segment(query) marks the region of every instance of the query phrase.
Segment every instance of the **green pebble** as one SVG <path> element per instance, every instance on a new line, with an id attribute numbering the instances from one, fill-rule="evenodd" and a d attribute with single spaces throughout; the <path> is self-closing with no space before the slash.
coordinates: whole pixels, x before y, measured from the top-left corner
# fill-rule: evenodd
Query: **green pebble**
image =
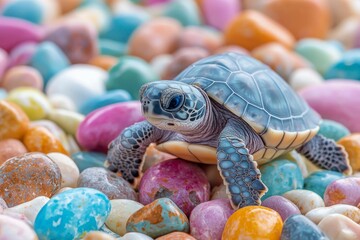
<path id="1" fill-rule="evenodd" d="M 332 44 L 328 42 L 316 39 L 303 39 L 297 43 L 295 48 L 296 52 L 312 63 L 315 68 L 320 74 L 324 75 L 327 70 L 335 63 L 341 58 L 342 54 L 338 48 Z"/>
<path id="2" fill-rule="evenodd" d="M 320 129 L 318 133 L 326 137 L 335 140 L 333 141 L 337 141 L 342 138 L 346 136 L 350 135 L 350 131 L 343 125 L 335 121 L 329 120 L 323 120 L 323 121 L 320 125 Z"/>
<path id="3" fill-rule="evenodd" d="M 201 25 L 201 24 L 200 12 L 197 5 L 194 0 L 174 0 L 167 4 L 165 11 L 164 9 L 164 14 L 165 16 L 173 18 L 177 20 L 184 26 Z"/>
<path id="4" fill-rule="evenodd" d="M 325 191 L 328 185 L 335 180 L 339 179 L 344 178 L 344 175 L 338 172 L 325 170 L 321 170 L 323 171 L 317 171 L 311 174 L 307 177 L 305 178 L 304 183 L 304 189 L 312 191 L 316 193 L 323 198 L 324 196 Z"/>
<path id="5" fill-rule="evenodd" d="M 109 71 L 109 77 L 106 83 L 107 90 L 123 89 L 129 92 L 133 99 L 139 99 L 139 90 L 142 85 L 149 82 L 159 80 L 159 78 L 149 64 L 140 58 L 128 56 L 123 56 L 125 57 L 121 57 L 117 64 L 114 65 Z"/>
<path id="6" fill-rule="evenodd" d="M 84 120 L 85 116 L 76 112 L 71 111 L 63 109 L 55 109 L 49 113 L 48 119 L 51 120 L 60 126 L 65 132 L 74 136 L 76 135 L 77 129 L 81 122 Z"/>
<path id="7" fill-rule="evenodd" d="M 127 45 L 123 43 L 107 39 L 99 39 L 99 46 L 98 44 L 100 54 L 103 55 L 107 55 L 115 57 L 119 57 L 125 55 L 126 55 L 127 49 Z"/>

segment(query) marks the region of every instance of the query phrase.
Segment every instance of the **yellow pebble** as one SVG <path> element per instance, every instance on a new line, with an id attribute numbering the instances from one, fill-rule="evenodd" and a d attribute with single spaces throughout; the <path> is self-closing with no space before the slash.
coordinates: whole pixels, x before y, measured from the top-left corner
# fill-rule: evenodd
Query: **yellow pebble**
<path id="1" fill-rule="evenodd" d="M 352 167 L 353 171 L 359 171 L 360 169 L 360 133 L 356 133 L 358 134 L 352 134 L 341 139 L 337 142 L 341 145 L 344 146 L 345 149 L 348 154 L 349 159 L 351 167 Z"/>
<path id="2" fill-rule="evenodd" d="M 226 223 L 222 236 L 222 240 L 243 239 L 259 239 L 276 240 L 280 239 L 283 223 L 281 218 L 279 214 L 275 211 L 269 208 L 261 206 L 248 206 L 240 209 L 233 213 L 230 217 Z"/>

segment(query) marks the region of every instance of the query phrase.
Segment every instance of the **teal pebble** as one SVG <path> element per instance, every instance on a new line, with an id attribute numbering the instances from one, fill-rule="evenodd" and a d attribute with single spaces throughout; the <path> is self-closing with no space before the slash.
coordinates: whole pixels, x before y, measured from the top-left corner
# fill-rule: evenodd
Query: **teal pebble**
<path id="1" fill-rule="evenodd" d="M 123 43 L 107 39 L 99 39 L 98 44 L 99 51 L 101 55 L 106 55 L 115 57 L 119 57 L 125 55 L 127 52 L 127 45 Z"/>
<path id="2" fill-rule="evenodd" d="M 38 214 L 34 223 L 34 228 L 40 240 L 51 239 L 60 239 L 67 240 L 80 238 L 86 232 L 99 230 L 104 223 L 110 213 L 111 207 L 110 201 L 106 195 L 97 190 L 89 188 L 75 188 L 61 193 L 52 197 L 43 207 Z"/>
<path id="3" fill-rule="evenodd" d="M 102 153 L 96 152 L 85 152 L 81 151 L 73 154 L 72 154 L 71 158 L 72 158 L 79 169 L 80 172 L 88 168 L 95 167 L 104 167 L 104 163 L 106 159 L 107 155 Z"/>
<path id="4" fill-rule="evenodd" d="M 41 24 L 43 20 L 44 16 L 43 8 L 42 7 L 39 3 L 39 1 L 33 0 L 19 0 L 15 1 L 11 1 L 6 4 L 2 10 L 2 15 L 8 17 L 18 18 L 21 19 L 26 20 L 35 24 Z"/>
<path id="5" fill-rule="evenodd" d="M 132 99 L 130 95 L 127 91 L 123 90 L 113 90 L 103 94 L 105 95 L 98 96 L 91 98 L 85 102 L 83 104 L 79 109 L 79 113 L 86 115 L 93 111 L 97 109 L 111 104 L 129 101 L 133 100 Z"/>
<path id="6" fill-rule="evenodd" d="M 268 192 L 262 197 L 262 201 L 271 196 L 277 195 L 281 195 L 288 191 L 296 189 L 303 189 L 304 180 L 300 168 L 294 163 L 288 160 L 279 159 L 281 160 L 275 160 L 261 166 L 260 167 L 261 174 L 261 179 L 268 188 Z"/>
<path id="7" fill-rule="evenodd" d="M 113 17 L 109 25 L 99 36 L 103 39 L 107 39 L 112 40 L 116 42 L 127 43 L 133 32 L 150 17 L 139 14 L 122 14 L 120 15 L 113 16 Z"/>
<path id="8" fill-rule="evenodd" d="M 315 68 L 319 73 L 323 75 L 329 68 L 341 58 L 342 52 L 334 45 L 325 41 L 320 40 L 316 39 L 303 39 L 297 43 L 295 49 L 298 54 L 302 56 L 310 62 Z"/>
<path id="9" fill-rule="evenodd" d="M 151 209 L 147 209 L 148 211 L 155 210 L 157 211 L 152 214 L 161 215 L 161 218 L 153 218 L 160 220 L 155 222 L 144 219 L 145 220 L 139 219 L 139 221 L 130 218 L 127 222 L 126 229 L 127 232 L 137 232 L 145 234 L 151 237 L 156 238 L 167 234 L 176 231 L 189 232 L 189 224 L 187 219 L 185 215 L 170 198 L 159 198 L 154 201 L 151 205 Z M 145 208 L 150 207 L 147 205 L 138 211 L 144 211 Z M 183 215 L 184 218 L 180 218 L 179 214 Z M 156 210 L 161 209 L 161 213 Z M 147 213 L 151 215 L 151 212 Z M 185 217 L 187 221 L 184 221 Z M 137 212 L 133 213 L 136 214 Z"/>
<path id="10" fill-rule="evenodd" d="M 164 9 L 164 14 L 165 16 L 173 18 L 177 20 L 184 26 L 200 25 L 201 23 L 200 12 L 194 0 L 174 0 L 167 4 L 165 11 Z"/>
<path id="11" fill-rule="evenodd" d="M 323 198 L 324 196 L 325 191 L 328 185 L 335 180 L 339 179 L 344 178 L 344 175 L 338 172 L 325 170 L 321 170 L 323 171 L 317 171 L 311 174 L 307 177 L 305 178 L 304 183 L 304 189 L 312 191 L 316 193 Z"/>
<path id="12" fill-rule="evenodd" d="M 326 137 L 327 138 L 334 139 L 332 140 L 337 141 L 342 138 L 346 136 L 350 135 L 350 131 L 343 125 L 335 121 L 329 120 L 323 120 L 323 121 L 320 125 L 320 129 L 318 133 Z"/>
<path id="13" fill-rule="evenodd" d="M 129 92 L 133 99 L 139 99 L 139 90 L 142 85 L 149 82 L 159 80 L 159 78 L 149 64 L 140 58 L 128 56 L 123 56 L 125 57 L 121 57 L 117 64 L 114 65 L 109 71 L 109 77 L 106 82 L 106 86 L 107 90 L 121 89 L 125 90 Z"/>
<path id="14" fill-rule="evenodd" d="M 302 215 L 298 214 L 300 215 L 295 215 L 288 217 L 284 223 L 281 235 L 281 240 L 305 240 L 303 239 L 310 240 L 329 240 L 329 238 L 322 232 L 318 226 L 306 217 Z"/>
<path id="15" fill-rule="evenodd" d="M 50 78 L 62 70 L 68 67 L 71 64 L 66 56 L 58 46 L 51 42 L 43 42 L 37 46 L 36 50 L 30 60 L 29 64 L 40 72 L 44 80 L 45 86 L 50 79 Z"/>
<path id="16" fill-rule="evenodd" d="M 329 68 L 327 72 L 325 74 L 325 79 L 347 79 L 360 80 L 360 50 L 352 50 L 345 52 L 342 58 Z"/>

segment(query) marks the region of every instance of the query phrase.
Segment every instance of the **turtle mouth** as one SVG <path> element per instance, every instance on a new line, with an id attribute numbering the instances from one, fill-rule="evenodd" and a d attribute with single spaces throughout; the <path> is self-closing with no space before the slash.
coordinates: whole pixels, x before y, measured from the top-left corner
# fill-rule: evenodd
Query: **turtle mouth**
<path id="1" fill-rule="evenodd" d="M 173 123 L 167 123 L 168 126 L 175 126 L 175 124 Z"/>

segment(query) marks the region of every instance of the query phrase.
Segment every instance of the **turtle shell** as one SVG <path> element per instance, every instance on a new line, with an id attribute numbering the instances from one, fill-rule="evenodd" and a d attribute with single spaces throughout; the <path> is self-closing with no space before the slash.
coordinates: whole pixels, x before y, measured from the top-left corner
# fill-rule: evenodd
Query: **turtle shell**
<path id="1" fill-rule="evenodd" d="M 226 53 L 212 56 L 198 61 L 187 68 L 174 79 L 174 80 L 197 86 L 204 90 L 208 95 L 212 99 L 223 106 L 237 116 L 245 120 L 265 141 L 265 145 L 276 148 L 274 151 L 291 147 L 295 147 L 304 143 L 317 133 L 321 119 L 317 113 L 311 109 L 303 99 L 277 74 L 267 66 L 256 60 L 246 55 L 235 53 Z"/>

